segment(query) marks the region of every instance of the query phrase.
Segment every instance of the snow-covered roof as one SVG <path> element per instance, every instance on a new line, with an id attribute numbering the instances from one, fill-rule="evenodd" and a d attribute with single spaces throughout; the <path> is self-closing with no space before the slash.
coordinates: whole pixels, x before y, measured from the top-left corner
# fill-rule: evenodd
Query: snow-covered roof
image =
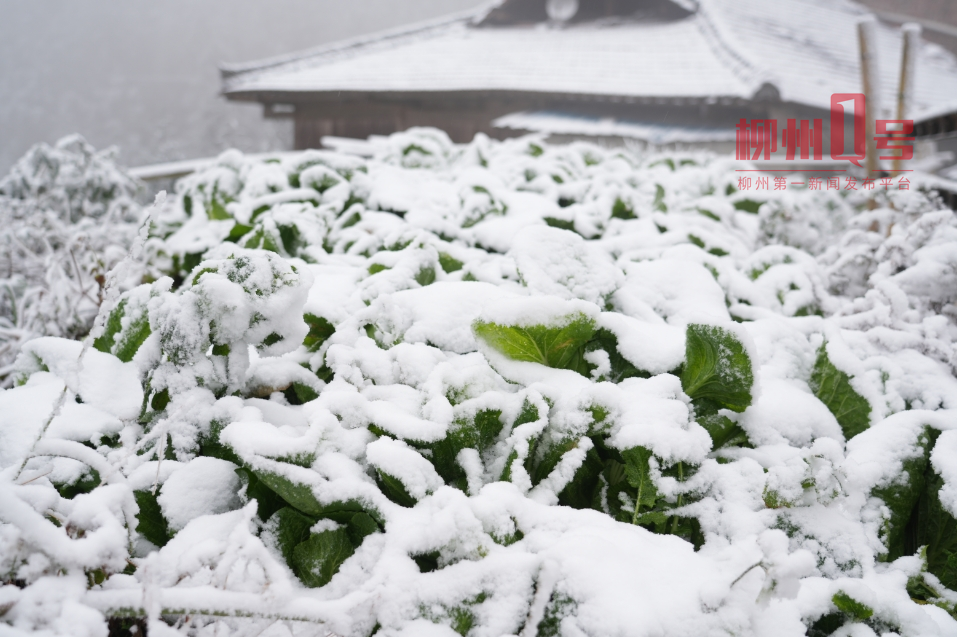
<path id="1" fill-rule="evenodd" d="M 828 109 L 832 93 L 861 91 L 856 23 L 870 12 L 849 0 L 699 0 L 695 13 L 676 21 L 608 20 L 555 26 L 547 24 L 497 27 L 477 26 L 487 8 L 438 22 L 313 50 L 299 55 L 223 68 L 224 93 L 235 98 L 304 93 L 365 92 L 413 93 L 487 91 L 514 91 L 559 94 L 582 94 L 613 99 L 750 99 L 768 82 L 777 89 L 782 100 Z M 914 115 L 957 101 L 957 59 L 936 45 L 923 43 L 917 71 Z M 895 104 L 899 70 L 900 40 L 898 29 L 882 25 L 879 30 L 883 104 Z"/>

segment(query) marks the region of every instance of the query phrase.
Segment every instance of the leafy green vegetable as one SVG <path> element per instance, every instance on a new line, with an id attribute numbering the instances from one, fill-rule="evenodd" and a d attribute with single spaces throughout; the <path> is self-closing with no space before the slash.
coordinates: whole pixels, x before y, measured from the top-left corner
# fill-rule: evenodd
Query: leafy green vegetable
<path id="1" fill-rule="evenodd" d="M 443 271 L 447 273 L 451 273 L 462 269 L 464 263 L 445 253 L 439 253 L 439 264 Z"/>
<path id="2" fill-rule="evenodd" d="M 478 321 L 472 325 L 476 335 L 498 351 L 512 359 L 538 363 L 551 367 L 578 371 L 581 367 L 585 344 L 591 339 L 595 332 L 595 321 L 583 314 L 573 314 L 563 318 L 560 326 L 551 327 L 542 325 L 522 326 L 510 326 Z"/>
<path id="3" fill-rule="evenodd" d="M 302 238 L 299 228 L 294 224 L 285 225 L 284 223 L 277 226 L 282 246 L 286 254 L 290 256 L 298 256 L 300 248 L 305 247 L 306 243 Z"/>
<path id="4" fill-rule="evenodd" d="M 100 474 L 94 469 L 88 467 L 86 471 L 71 483 L 59 484 L 54 484 L 61 497 L 68 499 L 72 499 L 78 495 L 89 493 L 101 483 Z"/>
<path id="5" fill-rule="evenodd" d="M 698 247 L 702 249 L 706 249 L 706 245 L 704 241 L 696 235 L 692 234 L 687 234 L 689 242 Z"/>
<path id="6" fill-rule="evenodd" d="M 849 440 L 869 427 L 871 407 L 868 401 L 854 390 L 850 383 L 850 377 L 832 364 L 827 353 L 826 344 L 821 344 L 809 383 L 813 392 L 828 408 L 834 415 L 841 427 L 847 440 Z"/>
<path id="7" fill-rule="evenodd" d="M 841 612 L 833 612 L 825 615 L 817 620 L 808 628 L 807 637 L 830 637 L 847 622 L 847 616 Z"/>
<path id="8" fill-rule="evenodd" d="M 227 220 L 232 219 L 232 217 L 224 205 L 230 202 L 228 198 L 222 199 L 214 194 L 206 210 L 209 220 Z"/>
<path id="9" fill-rule="evenodd" d="M 637 217 L 631 207 L 626 204 L 621 198 L 616 198 L 612 208 L 611 217 L 624 220 L 636 219 Z"/>
<path id="10" fill-rule="evenodd" d="M 222 421 L 214 420 L 210 424 L 208 432 L 202 433 L 199 437 L 199 447 L 200 455 L 213 457 L 228 461 L 241 466 L 241 461 L 231 448 L 221 443 L 220 438 L 221 432 L 225 425 Z"/>
<path id="11" fill-rule="evenodd" d="M 743 345 L 731 331 L 717 326 L 694 324 L 688 324 L 686 332 L 686 359 L 681 376 L 682 388 L 692 399 L 698 418 L 714 414 L 722 408 L 742 413 L 751 403 L 751 390 L 753 383 L 752 363 Z"/>
<path id="12" fill-rule="evenodd" d="M 138 490 L 133 493 L 138 507 L 136 532 L 158 547 L 164 546 L 172 538 L 167 522 L 164 517 L 156 495 L 147 490 Z"/>
<path id="13" fill-rule="evenodd" d="M 837 608 L 842 612 L 856 619 L 861 621 L 869 619 L 874 613 L 873 609 L 855 599 L 843 591 L 840 591 L 832 597 L 832 601 Z"/>
<path id="14" fill-rule="evenodd" d="M 752 214 L 757 214 L 763 202 L 756 201 L 748 199 L 742 199 L 737 201 L 733 204 L 736 209 Z"/>
<path id="15" fill-rule="evenodd" d="M 890 516 L 882 531 L 882 537 L 888 552 L 882 556 L 882 560 L 893 561 L 903 556 L 913 554 L 916 550 L 918 545 L 912 529 L 910 534 L 907 533 L 909 522 L 916 512 L 916 507 L 926 487 L 930 453 L 938 433 L 927 426 L 921 434 L 917 442 L 918 454 L 903 460 L 903 471 L 899 479 L 891 484 L 873 491 L 872 494 L 884 501 L 890 512 Z"/>
<path id="16" fill-rule="evenodd" d="M 313 534 L 294 548 L 292 556 L 293 570 L 304 584 L 308 587 L 321 587 L 328 583 L 339 569 L 343 562 L 351 556 L 354 552 L 347 530 L 341 527 L 337 529 Z"/>
<path id="17" fill-rule="evenodd" d="M 594 495 L 593 508 L 600 510 L 605 510 L 615 519 L 621 522 L 630 523 L 635 519 L 634 512 L 634 495 L 635 491 L 628 482 L 625 464 L 621 455 L 616 452 L 611 456 L 603 459 L 603 468 L 598 487 Z M 624 504 L 629 498 L 632 504 L 628 507 Z"/>
<path id="18" fill-rule="evenodd" d="M 476 619 L 472 607 L 485 601 L 488 597 L 487 593 L 483 592 L 471 598 L 464 600 L 459 604 L 451 607 L 445 604 L 438 604 L 420 607 L 420 611 L 423 617 L 437 624 L 447 625 L 455 632 L 463 637 L 467 635 L 475 625 Z"/>
<path id="19" fill-rule="evenodd" d="M 587 452 L 586 457 L 582 465 L 575 474 L 574 478 L 568 483 L 558 495 L 560 505 L 581 509 L 588 508 L 592 506 L 596 488 L 598 487 L 603 465 L 601 458 L 596 450 L 592 448 Z"/>
<path id="20" fill-rule="evenodd" d="M 517 542 L 524 538 L 524 533 L 519 529 L 516 521 L 512 518 L 515 530 L 514 531 L 503 535 L 499 535 L 494 532 L 490 534 L 493 540 L 497 543 L 503 546 L 508 546 Z"/>
<path id="21" fill-rule="evenodd" d="M 94 348 L 105 353 L 110 353 L 113 345 L 115 336 L 119 333 L 122 328 L 121 322 L 124 314 L 128 298 L 122 298 L 117 304 L 115 308 L 109 314 L 103 334 L 93 342 Z"/>
<path id="22" fill-rule="evenodd" d="M 233 226 L 225 241 L 236 243 L 243 237 L 251 231 L 253 230 L 253 226 L 242 224 L 237 222 Z"/>
<path id="23" fill-rule="evenodd" d="M 295 382 L 286 389 L 283 393 L 291 405 L 302 405 L 318 398 L 319 394 L 311 387 L 305 384 L 299 382 Z"/>
<path id="24" fill-rule="evenodd" d="M 552 593 L 546 608 L 542 619 L 537 626 L 536 637 L 558 637 L 562 634 L 561 627 L 561 623 L 564 618 L 573 614 L 577 605 L 575 601 L 570 597 L 557 591 Z"/>
<path id="25" fill-rule="evenodd" d="M 430 285 L 436 281 L 436 273 L 434 267 L 428 266 L 419 270 L 416 274 L 414 278 L 422 287 Z"/>
<path id="26" fill-rule="evenodd" d="M 307 514 L 319 517 L 323 515 L 323 508 L 316 498 L 311 488 L 307 485 L 296 483 L 280 475 L 266 471 L 253 470 L 253 472 L 260 481 L 294 507 Z"/>
<path id="27" fill-rule="evenodd" d="M 439 551 L 433 551 L 428 553 L 414 555 L 410 556 L 422 573 L 433 572 L 438 570 L 439 566 L 438 562 L 440 557 Z"/>
<path id="28" fill-rule="evenodd" d="M 131 361 L 136 352 L 151 333 L 148 314 L 144 310 L 123 330 L 122 321 L 126 313 L 129 299 L 123 297 L 109 315 L 103 335 L 94 340 L 93 347 L 100 351 L 113 354 L 123 362 Z"/>
<path id="29" fill-rule="evenodd" d="M 574 221 L 561 219 L 553 217 L 545 217 L 543 219 L 548 226 L 570 231 L 575 233 L 575 226 Z"/>
<path id="30" fill-rule="evenodd" d="M 401 480 L 381 470 L 377 469 L 380 488 L 384 495 L 397 504 L 404 507 L 413 507 L 417 501 L 413 496 L 411 496 Z"/>
<path id="31" fill-rule="evenodd" d="M 379 527 L 375 520 L 368 513 L 360 512 L 352 515 L 347 524 L 347 530 L 351 544 L 357 548 L 367 536 L 379 531 Z"/>
<path id="32" fill-rule="evenodd" d="M 665 198 L 665 192 L 664 188 L 660 185 L 656 183 L 656 192 L 654 200 L 652 205 L 653 209 L 662 212 L 667 212 L 668 208 L 664 200 Z"/>
<path id="33" fill-rule="evenodd" d="M 512 479 L 512 474 L 513 464 L 519 459 L 517 450 L 512 450 L 506 460 L 505 466 L 499 480 L 505 482 L 510 482 Z"/>
<path id="34" fill-rule="evenodd" d="M 636 490 L 634 510 L 632 516 L 632 523 L 637 525 L 643 506 L 648 510 L 653 508 L 657 500 L 657 488 L 652 478 L 650 468 L 650 460 L 653 455 L 651 451 L 643 447 L 637 447 L 621 452 L 624 462 L 625 475 L 629 485 Z"/>
<path id="35" fill-rule="evenodd" d="M 275 512 L 268 522 L 268 526 L 274 529 L 276 544 L 282 556 L 290 567 L 294 569 L 294 549 L 303 542 L 309 539 L 311 527 L 315 524 L 316 520 L 308 517 L 290 507 L 284 507 Z"/>
<path id="36" fill-rule="evenodd" d="M 246 499 L 257 500 L 257 513 L 260 520 L 268 520 L 276 511 L 288 505 L 285 501 L 257 477 L 255 473 L 248 469 L 241 467 L 235 470 L 244 486 Z"/>
<path id="37" fill-rule="evenodd" d="M 936 442 L 939 432 L 928 427 L 922 431 L 917 444 L 919 453 L 904 461 L 904 470 L 899 480 L 885 487 L 874 490 L 873 494 L 883 500 L 891 512 L 882 534 L 887 548 L 887 554 L 881 559 L 890 560 L 921 551 L 926 563 L 927 570 L 937 577 L 943 585 L 952 590 L 957 589 L 957 521 L 940 501 L 940 492 L 945 482 L 935 471 L 929 460 L 931 450 Z"/>
<path id="38" fill-rule="evenodd" d="M 926 546 L 927 570 L 939 578 L 943 585 L 952 590 L 957 590 L 957 521 L 943 506 L 940 500 L 939 492 L 944 485 L 943 479 L 934 472 L 932 466 L 929 466 L 926 475 L 925 487 L 910 527 L 915 534 L 917 546 Z"/>
<path id="39" fill-rule="evenodd" d="M 636 377 L 643 378 L 649 378 L 651 374 L 638 368 L 619 353 L 617 336 L 609 330 L 603 328 L 597 330 L 594 336 L 585 346 L 585 351 L 590 352 L 600 350 L 604 351 L 608 354 L 611 370 L 608 374 L 607 381 L 618 383 L 628 378 Z"/>
<path id="40" fill-rule="evenodd" d="M 153 410 L 158 412 L 164 410 L 170 401 L 169 389 L 163 389 L 162 391 L 156 392 L 153 395 L 150 401 L 150 405 Z"/>
<path id="41" fill-rule="evenodd" d="M 483 452 L 493 445 L 504 426 L 501 410 L 480 410 L 470 419 L 459 419 L 453 422 L 444 438 L 428 446 L 432 453 L 431 461 L 439 474 L 448 485 L 465 490 L 466 478 L 464 471 L 457 462 L 458 452 L 469 447 Z"/>
<path id="42" fill-rule="evenodd" d="M 528 469 L 533 485 L 537 485 L 552 472 L 566 453 L 577 448 L 580 442 L 580 437 L 576 435 L 570 435 L 545 446 L 539 444 L 534 459 L 530 458 Z"/>
<path id="43" fill-rule="evenodd" d="M 726 416 L 718 414 L 712 414 L 707 416 L 698 417 L 697 421 L 709 434 L 712 440 L 712 449 L 715 450 L 725 447 L 735 446 L 740 447 L 750 446 L 750 442 L 745 431 L 737 424 L 732 421 Z"/>

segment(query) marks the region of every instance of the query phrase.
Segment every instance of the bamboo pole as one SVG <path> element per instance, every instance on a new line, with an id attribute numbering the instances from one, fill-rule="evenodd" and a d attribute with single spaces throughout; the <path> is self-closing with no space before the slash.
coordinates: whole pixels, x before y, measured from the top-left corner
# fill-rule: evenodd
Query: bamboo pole
<path id="1" fill-rule="evenodd" d="M 877 152 L 875 136 L 876 132 L 876 120 L 880 113 L 880 80 L 877 51 L 877 18 L 869 15 L 858 23 L 858 30 L 861 60 L 862 83 L 866 106 L 865 134 L 866 138 L 866 177 L 874 178 L 880 169 Z"/>
<path id="2" fill-rule="evenodd" d="M 896 119 L 904 121 L 911 112 L 915 80 L 919 41 L 921 33 L 920 25 L 913 23 L 908 23 L 902 26 L 902 49 L 901 72 L 897 103 L 897 112 Z M 902 159 L 898 158 L 894 160 L 893 168 L 895 173 L 899 173 L 903 167 Z"/>

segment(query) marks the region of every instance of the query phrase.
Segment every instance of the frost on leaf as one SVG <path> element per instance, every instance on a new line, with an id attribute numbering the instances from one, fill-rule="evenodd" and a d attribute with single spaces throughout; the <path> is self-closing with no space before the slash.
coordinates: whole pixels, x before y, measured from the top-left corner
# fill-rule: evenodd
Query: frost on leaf
<path id="1" fill-rule="evenodd" d="M 294 570 L 307 587 L 321 587 L 328 583 L 339 569 L 343 562 L 355 552 L 349 540 L 348 534 L 344 527 L 312 534 L 293 549 L 292 562 Z"/>
<path id="2" fill-rule="evenodd" d="M 716 413 L 720 408 L 742 413 L 752 402 L 751 390 L 754 380 L 751 360 L 744 346 L 731 330 L 711 325 L 689 324 L 687 328 L 686 359 L 681 375 L 682 388 L 692 399 L 698 416 L 706 416 Z"/>
<path id="3" fill-rule="evenodd" d="M 835 367 L 828 357 L 826 345 L 822 345 L 818 352 L 816 361 L 811 376 L 809 384 L 813 392 L 828 408 L 834 415 L 841 427 L 847 441 L 870 427 L 871 404 L 853 389 L 849 375 Z"/>

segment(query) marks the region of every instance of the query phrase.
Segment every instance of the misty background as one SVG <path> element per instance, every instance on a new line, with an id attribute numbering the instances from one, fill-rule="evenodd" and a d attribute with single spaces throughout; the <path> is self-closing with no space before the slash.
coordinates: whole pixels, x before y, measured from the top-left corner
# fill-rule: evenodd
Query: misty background
<path id="1" fill-rule="evenodd" d="M 215 155 L 232 146 L 248 153 L 292 148 L 292 120 L 264 120 L 260 105 L 229 103 L 219 95 L 219 63 L 247 61 L 296 51 L 343 39 L 433 18 L 479 5 L 479 0 L 201 0 L 0 0 L 0 176 L 36 142 L 52 143 L 67 133 L 80 133 L 97 148 L 118 145 L 121 165 L 134 166 Z"/>

